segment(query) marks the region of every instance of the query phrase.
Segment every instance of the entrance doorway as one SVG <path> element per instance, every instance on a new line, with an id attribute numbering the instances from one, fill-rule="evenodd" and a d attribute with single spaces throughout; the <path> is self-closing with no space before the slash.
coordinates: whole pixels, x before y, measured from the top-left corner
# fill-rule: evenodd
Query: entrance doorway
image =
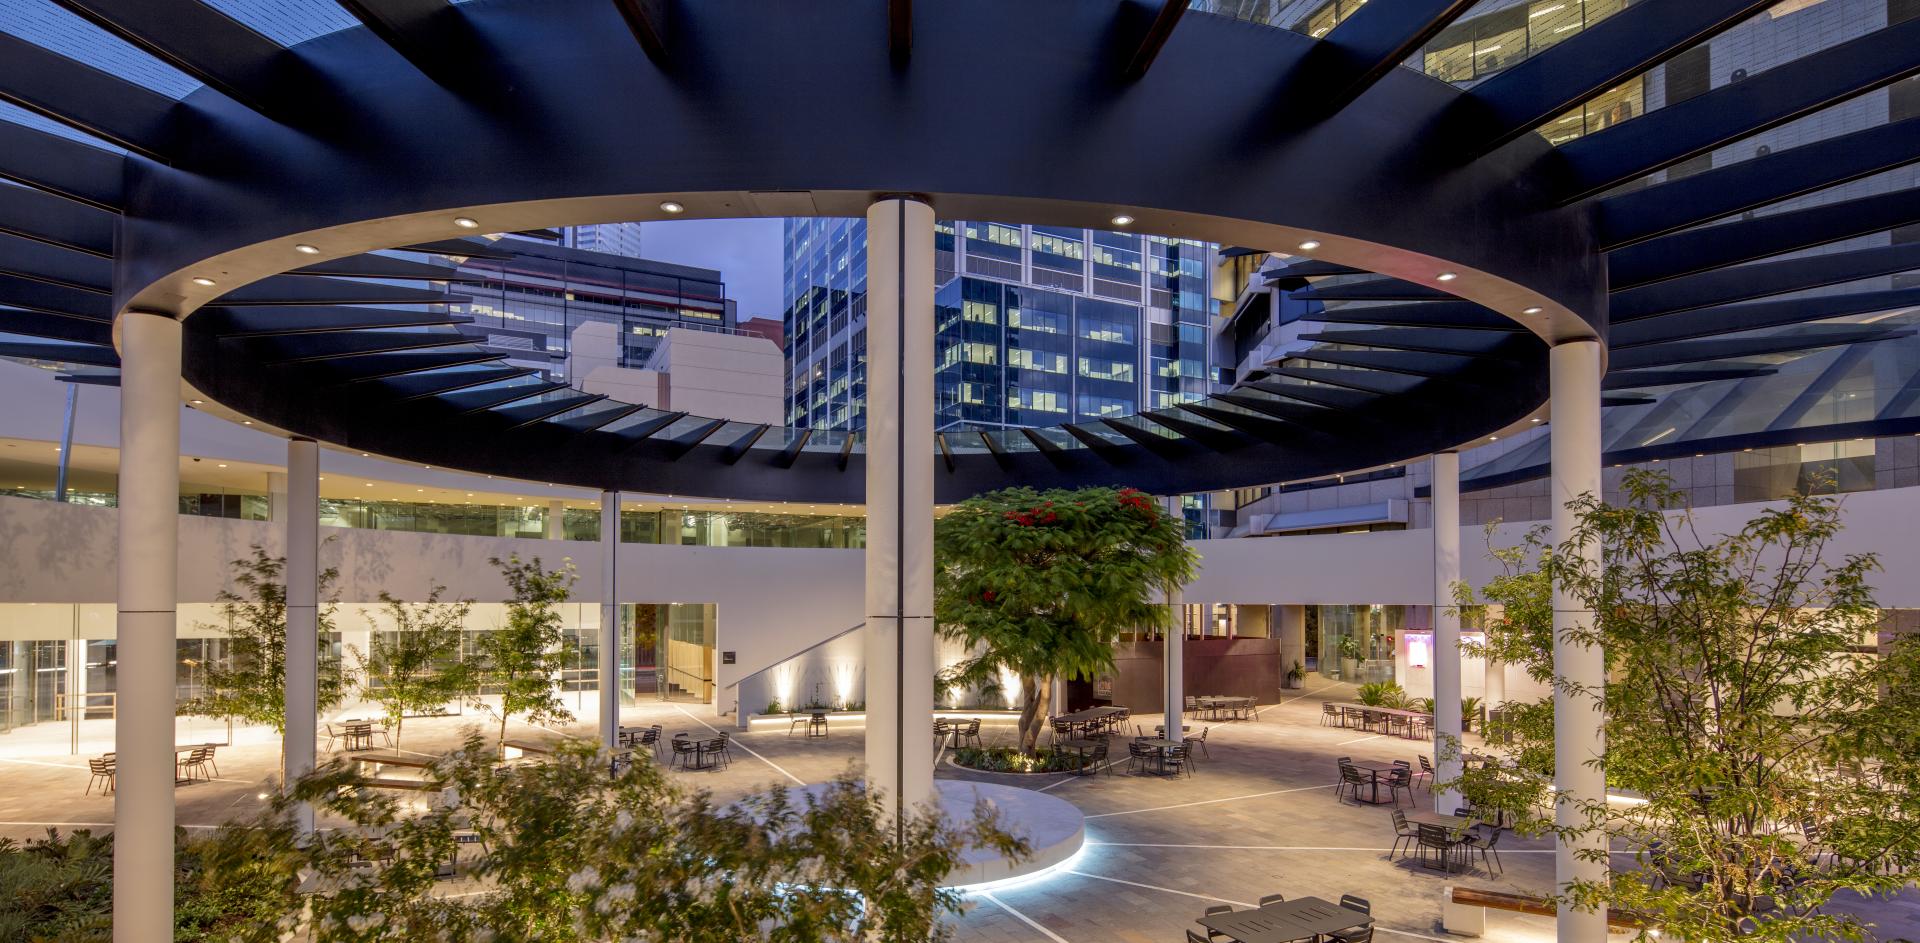
<path id="1" fill-rule="evenodd" d="M 710 703 L 714 695 L 716 606 L 712 602 L 622 605 L 623 635 L 628 643 L 623 650 L 623 689 L 633 692 L 633 696 L 692 702 Z"/>

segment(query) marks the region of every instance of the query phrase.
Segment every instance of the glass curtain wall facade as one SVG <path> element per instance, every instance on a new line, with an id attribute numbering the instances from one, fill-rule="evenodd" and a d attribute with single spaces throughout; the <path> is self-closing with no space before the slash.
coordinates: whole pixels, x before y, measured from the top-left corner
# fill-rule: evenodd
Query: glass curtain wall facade
<path id="1" fill-rule="evenodd" d="M 542 369 L 556 379 L 566 379 L 571 332 L 586 322 L 613 324 L 620 338 L 618 366 L 642 368 L 672 327 L 731 330 L 736 327 L 735 307 L 718 271 L 510 239 L 496 244 L 515 253 L 511 260 L 457 259 L 461 273 L 481 279 L 478 283 L 455 286 L 472 300 L 447 306 L 451 312 L 474 317 L 470 332 L 485 335 L 487 344 L 509 351 L 525 350 L 527 364 Z"/>
<path id="2" fill-rule="evenodd" d="M 1207 337 L 1218 306 L 1207 289 L 1217 247 L 1193 241 L 1122 233 L 973 221 L 940 221 L 935 232 L 937 425 L 942 431 L 1042 426 L 1093 420 L 1200 400 L 1211 390 Z M 789 425 L 850 431 L 863 428 L 865 365 L 865 220 L 797 218 L 785 222 L 785 287 Z"/>

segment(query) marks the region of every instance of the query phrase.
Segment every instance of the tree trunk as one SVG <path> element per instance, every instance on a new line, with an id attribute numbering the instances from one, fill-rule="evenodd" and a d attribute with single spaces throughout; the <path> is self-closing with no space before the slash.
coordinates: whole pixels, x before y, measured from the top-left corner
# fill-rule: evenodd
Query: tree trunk
<path id="1" fill-rule="evenodd" d="M 1052 684 L 1050 677 L 1043 677 L 1036 680 L 1031 690 L 1029 710 L 1023 714 L 1023 720 L 1028 721 L 1022 729 L 1021 748 L 1023 753 L 1032 754 L 1037 747 L 1038 738 L 1045 727 L 1049 715 Z"/>
<path id="2" fill-rule="evenodd" d="M 396 753 L 400 752 L 405 716 L 404 711 L 394 717 L 394 725 L 393 748 Z"/>
<path id="3" fill-rule="evenodd" d="M 1030 678 L 1022 677 L 1021 681 L 1023 697 L 1023 706 L 1017 722 L 1017 744 L 1023 752 L 1027 749 L 1028 731 L 1035 724 L 1036 713 L 1039 706 L 1036 696 L 1036 686 Z"/>

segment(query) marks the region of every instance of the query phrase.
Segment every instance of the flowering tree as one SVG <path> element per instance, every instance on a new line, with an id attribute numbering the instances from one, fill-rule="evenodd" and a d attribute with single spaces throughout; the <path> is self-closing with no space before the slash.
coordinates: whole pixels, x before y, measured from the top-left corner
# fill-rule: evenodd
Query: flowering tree
<path id="1" fill-rule="evenodd" d="M 1835 500 L 1803 496 L 1762 512 L 1733 534 L 1702 535 L 1665 477 L 1638 471 L 1626 479 L 1627 504 L 1609 507 L 1586 495 L 1574 502 L 1579 521 L 1568 541 L 1555 549 L 1535 530 L 1522 548 L 1500 554 L 1509 571 L 1484 591 L 1507 615 L 1489 626 L 1488 650 L 1558 688 L 1599 695 L 1607 736 L 1603 766 L 1610 791 L 1639 801 L 1585 800 L 1563 838 L 1597 835 L 1611 871 L 1604 880 L 1575 882 L 1566 893 L 1577 907 L 1606 906 L 1638 913 L 1672 939 L 1710 941 L 1870 940 L 1870 928 L 1833 903 L 1840 894 L 1894 894 L 1920 873 L 1920 642 L 1908 638 L 1878 652 L 1863 646 L 1880 619 L 1867 585 L 1871 555 L 1826 560 L 1825 547 L 1841 528 Z M 1527 831 L 1550 831 L 1553 704 L 1547 700 L 1518 707 L 1505 723 L 1507 763 L 1470 768 L 1456 784 L 1475 806 L 1506 809 Z M 1570 633 L 1577 643 L 1602 647 L 1609 672 L 1604 689 L 1587 692 L 1552 669 L 1550 591 L 1553 583 L 1566 587 L 1597 617 L 1591 630 Z"/>
<path id="2" fill-rule="evenodd" d="M 503 767 L 477 735 L 430 771 L 447 788 L 430 810 L 409 814 L 404 800 L 352 787 L 357 776 L 338 760 L 313 772 L 254 820 L 230 824 L 215 835 L 203 855 L 213 879 L 225 874 L 278 877 L 282 911 L 233 937 L 242 943 L 274 943 L 304 931 L 313 943 L 516 940 L 562 943 L 614 940 L 858 943 L 947 939 L 940 916 L 960 909 L 956 893 L 938 888 L 968 846 L 988 848 L 1016 861 L 1031 854 L 1030 845 L 1002 830 L 991 808 L 978 807 L 971 822 L 955 824 L 931 809 L 917 811 L 897 836 L 893 818 L 851 773 L 806 793 L 773 786 L 736 803 L 718 806 L 705 792 L 686 792 L 644 758 L 608 778 L 608 757 L 591 744 L 570 741 L 544 762 Z M 463 860 L 461 878 L 479 889 L 449 896 L 438 879 L 469 831 L 487 853 Z M 310 801 L 328 817 L 348 824 L 303 837 L 293 825 L 292 807 Z"/>
<path id="3" fill-rule="evenodd" d="M 1164 513 L 1149 496 L 1128 487 L 1040 491 L 1015 487 L 964 500 L 935 524 L 935 616 L 943 635 L 979 652 L 949 671 L 948 684 L 978 685 L 997 681 L 1002 670 L 1020 678 L 1024 703 L 1019 723 L 1021 750 L 1032 753 L 1047 718 L 1050 680 L 1056 676 L 1090 678 L 1113 667 L 1113 646 L 1122 632 L 1170 628 L 1172 615 L 1160 600 L 1193 576 L 1194 554 L 1184 543 L 1184 523 Z"/>

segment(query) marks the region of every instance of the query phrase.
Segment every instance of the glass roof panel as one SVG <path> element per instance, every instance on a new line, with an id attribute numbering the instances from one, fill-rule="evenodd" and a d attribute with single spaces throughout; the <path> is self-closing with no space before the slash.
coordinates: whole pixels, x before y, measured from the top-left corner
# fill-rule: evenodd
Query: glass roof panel
<path id="1" fill-rule="evenodd" d="M 171 98 L 179 99 L 200 86 L 199 82 L 48 0 L 0 0 L 0 30 L 74 60 L 112 74 Z"/>
<path id="2" fill-rule="evenodd" d="M 207 5 L 246 25 L 283 46 L 290 46 L 328 33 L 358 25 L 358 21 L 343 8 L 332 0 L 201 0 Z"/>

